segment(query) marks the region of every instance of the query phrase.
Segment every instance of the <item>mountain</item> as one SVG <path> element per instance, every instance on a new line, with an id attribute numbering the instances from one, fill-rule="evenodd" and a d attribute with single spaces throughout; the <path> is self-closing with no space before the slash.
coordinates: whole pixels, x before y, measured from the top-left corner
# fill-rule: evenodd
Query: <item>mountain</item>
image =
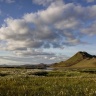
<path id="1" fill-rule="evenodd" d="M 46 64 L 40 63 L 42 64 L 33 65 L 25 64 L 27 65 L 23 65 L 19 66 L 22 68 L 29 69 L 46 69 L 47 68 L 47 64 Z"/>
<path id="2" fill-rule="evenodd" d="M 46 64 L 41 63 L 41 64 L 34 65 L 32 64 L 19 65 L 9 65 L 3 64 L 5 65 L 0 65 L 0 68 L 17 68 L 30 69 L 47 69 L 45 68 L 50 67 Z"/>
<path id="3" fill-rule="evenodd" d="M 80 68 L 89 67 L 87 68 L 92 67 L 96 67 L 96 56 L 95 55 L 91 55 L 86 52 L 83 52 L 81 51 L 77 53 L 73 56 L 67 60 L 66 61 L 62 61 L 58 63 L 53 64 L 52 67 L 67 67 L 76 68 Z"/>

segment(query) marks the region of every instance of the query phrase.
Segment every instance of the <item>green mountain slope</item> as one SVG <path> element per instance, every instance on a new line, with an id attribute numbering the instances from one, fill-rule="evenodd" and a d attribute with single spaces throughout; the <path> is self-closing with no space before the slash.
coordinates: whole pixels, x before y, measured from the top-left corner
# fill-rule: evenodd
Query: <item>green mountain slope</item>
<path id="1" fill-rule="evenodd" d="M 79 68 L 86 67 L 96 67 L 96 56 L 88 54 L 87 52 L 81 52 L 81 51 L 77 53 L 73 56 L 67 60 L 65 61 L 61 61 L 63 62 L 53 64 L 52 67 L 73 67 L 71 68 L 78 67 L 78 68 L 81 67 Z"/>
<path id="2" fill-rule="evenodd" d="M 96 67 L 96 58 L 91 58 L 93 59 L 85 59 L 79 62 L 78 63 L 73 65 L 73 66 L 70 67 L 73 68 L 91 68 Z"/>

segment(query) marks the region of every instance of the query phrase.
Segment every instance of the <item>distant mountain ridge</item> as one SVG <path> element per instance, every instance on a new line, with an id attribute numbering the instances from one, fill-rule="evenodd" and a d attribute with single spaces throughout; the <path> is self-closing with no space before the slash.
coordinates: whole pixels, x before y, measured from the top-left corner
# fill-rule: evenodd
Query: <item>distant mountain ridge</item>
<path id="1" fill-rule="evenodd" d="M 3 64 L 5 65 L 0 65 L 0 68 L 17 68 L 30 69 L 45 69 L 49 66 L 46 64 L 41 63 L 36 65 L 31 64 L 19 65 L 9 65 Z"/>
<path id="2" fill-rule="evenodd" d="M 80 51 L 73 56 L 67 60 L 66 61 L 62 61 L 58 63 L 53 64 L 52 67 L 74 67 L 72 68 L 79 67 L 77 68 L 81 67 L 79 68 L 86 67 L 96 67 L 96 56 L 94 55 L 90 55 L 89 53 Z"/>

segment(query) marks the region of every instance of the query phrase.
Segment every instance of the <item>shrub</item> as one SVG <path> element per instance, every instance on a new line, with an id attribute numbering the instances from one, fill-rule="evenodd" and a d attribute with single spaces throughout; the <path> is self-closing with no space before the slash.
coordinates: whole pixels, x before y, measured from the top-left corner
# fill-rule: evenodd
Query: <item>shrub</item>
<path id="1" fill-rule="evenodd" d="M 40 71 L 32 73 L 32 75 L 43 76 L 47 76 L 48 72 L 44 71 Z"/>
<path id="2" fill-rule="evenodd" d="M 0 76 L 3 76 L 1 77 L 6 76 L 10 74 L 5 73 L 0 73 Z"/>

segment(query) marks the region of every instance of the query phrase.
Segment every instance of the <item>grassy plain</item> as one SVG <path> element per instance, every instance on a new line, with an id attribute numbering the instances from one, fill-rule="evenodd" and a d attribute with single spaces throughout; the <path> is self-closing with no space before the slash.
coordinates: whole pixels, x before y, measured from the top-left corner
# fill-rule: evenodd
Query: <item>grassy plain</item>
<path id="1" fill-rule="evenodd" d="M 8 68 L 1 68 L 0 71 L 0 96 L 96 96 L 96 69 L 78 69 L 80 70 L 74 69 L 61 69 L 50 71 L 45 71 L 34 69 L 18 69 L 12 68 L 14 69 Z"/>

